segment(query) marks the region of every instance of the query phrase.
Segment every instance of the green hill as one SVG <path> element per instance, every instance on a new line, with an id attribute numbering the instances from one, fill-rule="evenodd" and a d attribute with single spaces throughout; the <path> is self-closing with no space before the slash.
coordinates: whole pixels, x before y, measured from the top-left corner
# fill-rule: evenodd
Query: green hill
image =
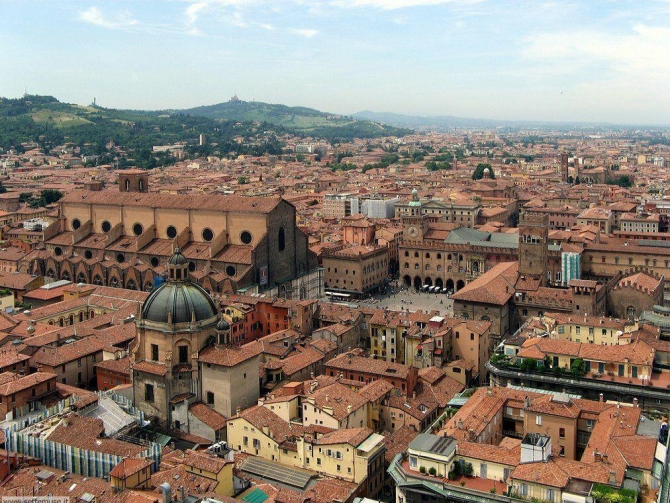
<path id="1" fill-rule="evenodd" d="M 373 138 L 391 135 L 406 135 L 412 130 L 385 126 L 375 122 L 328 114 L 304 107 L 291 107 L 261 103 L 231 102 L 185 110 L 150 111 L 109 109 L 93 105 L 85 106 L 63 103 L 53 97 L 30 95 L 15 99 L 0 98 L 0 149 L 21 149 L 23 143 L 35 143 L 46 152 L 55 146 L 70 142 L 81 147 L 83 154 L 104 156 L 98 162 L 131 162 L 136 165 L 151 167 L 154 162 L 169 162 L 152 153 L 152 146 L 181 142 L 187 145 L 186 152 L 193 155 L 278 154 L 283 149 L 276 137 L 287 133 L 321 138 L 331 141 L 344 141 L 356 138 Z M 112 156 L 107 146 L 111 140 L 123 153 Z M 196 145 L 200 133 L 208 139 L 205 146 Z M 240 137 L 245 140 L 241 143 L 233 139 Z"/>
<path id="2" fill-rule="evenodd" d="M 183 143 L 188 154 L 195 155 L 280 154 L 283 148 L 276 137 L 287 133 L 283 127 L 266 124 L 261 125 L 249 122 L 221 121 L 176 112 L 168 113 L 108 109 L 95 106 L 82 106 L 62 103 L 50 96 L 26 96 L 18 99 L 0 99 L 0 149 L 14 149 L 21 151 L 25 143 L 34 143 L 46 153 L 56 146 L 69 142 L 79 146 L 83 155 L 98 156 L 97 162 L 102 163 L 116 162 L 121 166 L 128 164 L 146 168 L 175 161 L 165 153 L 152 153 L 153 145 Z M 199 134 L 206 134 L 207 146 L 198 146 Z M 234 138 L 242 137 L 244 141 L 238 143 Z M 109 148 L 110 141 L 116 148 Z"/>
<path id="3" fill-rule="evenodd" d="M 259 102 L 230 101 L 222 103 L 182 110 L 178 111 L 185 114 L 206 117 L 217 120 L 228 120 L 265 122 L 283 127 L 297 134 L 320 137 L 331 140 L 337 138 L 345 140 L 356 138 L 374 138 L 384 136 L 403 136 L 412 132 L 408 129 L 397 128 L 368 120 L 327 113 L 304 107 L 291 107 L 284 105 Z"/>

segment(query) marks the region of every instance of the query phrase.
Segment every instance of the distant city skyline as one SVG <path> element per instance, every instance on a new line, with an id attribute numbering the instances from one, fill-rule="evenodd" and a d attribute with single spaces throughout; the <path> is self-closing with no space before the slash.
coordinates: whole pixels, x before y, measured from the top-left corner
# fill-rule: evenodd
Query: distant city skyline
<path id="1" fill-rule="evenodd" d="M 41 2 L 6 0 L 0 2 L 0 45 L 3 49 L 3 68 L 0 74 L 0 97 L 18 97 L 24 93 L 49 94 L 69 103 L 88 104 L 94 99 L 103 107 L 143 109 L 187 108 L 223 102 L 235 94 L 241 99 L 301 106 L 347 115 L 366 110 L 414 115 L 440 115 L 505 120 L 670 124 L 670 0 L 505 2 L 489 0 L 305 0 L 63 1 Z"/>

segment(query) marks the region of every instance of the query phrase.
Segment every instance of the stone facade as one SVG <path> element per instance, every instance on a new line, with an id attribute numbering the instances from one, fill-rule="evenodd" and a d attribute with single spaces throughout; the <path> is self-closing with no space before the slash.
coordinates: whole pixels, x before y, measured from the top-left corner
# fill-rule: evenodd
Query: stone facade
<path id="1" fill-rule="evenodd" d="M 306 236 L 296 225 L 295 207 L 277 196 L 269 198 L 213 195 L 194 196 L 145 193 L 138 188 L 143 176 L 130 174 L 122 177 L 121 184 L 130 183 L 131 191 L 73 191 L 59 202 L 59 222 L 57 232 L 45 241 L 46 251 L 34 250 L 22 260 L 20 269 L 52 278 L 149 291 L 153 288 L 157 277 L 164 273 L 166 262 L 177 245 L 189 261 L 189 269 L 195 281 L 212 293 L 237 291 L 260 292 L 290 298 L 322 296 L 322 285 L 315 254 L 309 250 Z"/>

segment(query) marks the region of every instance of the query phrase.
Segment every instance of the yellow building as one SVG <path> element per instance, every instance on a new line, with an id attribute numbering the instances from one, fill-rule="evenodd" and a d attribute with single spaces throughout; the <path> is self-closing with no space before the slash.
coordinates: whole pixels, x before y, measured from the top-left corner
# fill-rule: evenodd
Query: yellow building
<path id="1" fill-rule="evenodd" d="M 152 460 L 137 458 L 128 458 L 123 460 L 109 472 L 111 486 L 116 490 L 133 489 L 146 489 L 151 487 Z"/>
<path id="2" fill-rule="evenodd" d="M 598 345 L 618 345 L 630 343 L 630 333 L 638 330 L 638 324 L 633 321 L 586 315 L 574 315 L 562 313 L 547 313 L 542 317 L 542 322 L 546 323 L 552 338 L 580 343 L 588 343 Z"/>
<path id="3" fill-rule="evenodd" d="M 270 410 L 267 406 L 255 406 L 243 411 L 228 421 L 228 445 L 237 451 L 254 455 L 289 466 L 312 470 L 324 475 L 340 478 L 347 481 L 366 485 L 365 494 L 374 495 L 381 487 L 384 475 L 384 458 L 385 446 L 382 436 L 374 433 L 367 427 L 336 429 L 314 426 L 305 428 L 294 422 L 289 423 Z"/>
<path id="4" fill-rule="evenodd" d="M 214 491 L 216 494 L 228 496 L 232 497 L 234 493 L 233 480 L 233 461 L 220 458 L 216 456 L 204 454 L 197 452 L 191 451 L 184 461 L 186 472 L 218 482 Z"/>

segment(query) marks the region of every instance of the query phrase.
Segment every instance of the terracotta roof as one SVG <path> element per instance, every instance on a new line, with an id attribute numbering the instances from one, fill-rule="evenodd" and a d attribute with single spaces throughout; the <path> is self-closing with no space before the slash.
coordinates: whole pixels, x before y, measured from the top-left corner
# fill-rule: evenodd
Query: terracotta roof
<path id="1" fill-rule="evenodd" d="M 362 443 L 373 434 L 372 430 L 366 427 L 360 428 L 344 428 L 327 433 L 319 437 L 318 438 L 315 443 L 319 445 L 328 445 L 346 443 L 355 447 L 356 447 Z"/>
<path id="2" fill-rule="evenodd" d="M 313 392 L 306 395 L 307 399 L 312 398 L 315 406 L 323 411 L 326 408 L 332 408 L 332 416 L 339 421 L 344 419 L 367 403 L 367 399 L 361 396 L 343 384 L 338 383 L 334 383 L 323 387 L 319 387 Z M 351 407 L 351 412 L 348 408 Z"/>
<path id="3" fill-rule="evenodd" d="M 96 192 L 80 190 L 70 191 L 62 200 L 62 204 L 84 204 L 114 206 L 137 206 L 145 208 L 163 208 L 188 210 L 194 208 L 211 211 L 228 212 L 261 213 L 270 213 L 283 200 L 279 197 L 252 197 L 209 194 L 206 198 L 199 195 L 184 195 L 149 193 L 128 193 L 110 190 Z"/>
<path id="4" fill-rule="evenodd" d="M 248 360 L 258 357 L 263 351 L 263 344 L 257 341 L 238 347 L 228 347 L 210 346 L 199 353 L 198 358 L 200 362 L 218 365 L 228 367 L 233 367 Z"/>
<path id="5" fill-rule="evenodd" d="M 211 455 L 189 450 L 186 457 L 183 462 L 186 466 L 217 474 L 228 464 L 233 463 L 231 461 Z"/>
<path id="6" fill-rule="evenodd" d="M 145 361 L 141 361 L 133 364 L 133 370 L 161 376 L 167 375 L 167 369 L 165 364 L 156 362 Z"/>
<path id="7" fill-rule="evenodd" d="M 0 395 L 7 396 L 20 391 L 31 388 L 45 382 L 52 380 L 55 382 L 55 374 L 42 372 L 38 372 L 24 376 L 20 376 L 11 372 L 5 372 L 0 375 Z M 54 385 L 54 391 L 56 389 Z"/>
<path id="8" fill-rule="evenodd" d="M 152 465 L 152 461 L 148 459 L 136 458 L 125 458 L 109 472 L 109 475 L 116 478 L 123 479 L 127 478 L 136 473 Z"/>
<path id="9" fill-rule="evenodd" d="M 189 406 L 189 411 L 197 418 L 215 431 L 217 431 L 226 427 L 227 418 L 215 410 L 203 403 L 198 402 Z"/>
<path id="10" fill-rule="evenodd" d="M 100 362 L 95 365 L 98 369 L 102 369 L 113 372 L 125 375 L 130 376 L 131 372 L 131 358 L 127 356 L 123 358 L 104 360 Z"/>
<path id="11" fill-rule="evenodd" d="M 465 286 L 451 296 L 456 301 L 474 302 L 498 305 L 505 305 L 515 293 L 515 285 L 518 274 L 518 262 L 499 263 L 484 274 Z"/>
<path id="12" fill-rule="evenodd" d="M 380 359 L 375 359 L 357 355 L 356 352 L 348 352 L 340 355 L 330 360 L 326 363 L 326 367 L 331 369 L 355 371 L 378 375 L 381 377 L 387 377 L 401 379 L 405 379 L 409 376 L 410 366 L 397 363 L 388 362 Z"/>
<path id="13" fill-rule="evenodd" d="M 132 457 L 145 452 L 145 448 L 137 445 L 110 438 L 102 438 L 104 431 L 104 425 L 102 419 L 92 418 L 75 414 L 69 414 L 54 430 L 51 434 L 47 437 L 49 441 L 57 442 L 97 452 L 101 452 L 115 455 Z"/>

